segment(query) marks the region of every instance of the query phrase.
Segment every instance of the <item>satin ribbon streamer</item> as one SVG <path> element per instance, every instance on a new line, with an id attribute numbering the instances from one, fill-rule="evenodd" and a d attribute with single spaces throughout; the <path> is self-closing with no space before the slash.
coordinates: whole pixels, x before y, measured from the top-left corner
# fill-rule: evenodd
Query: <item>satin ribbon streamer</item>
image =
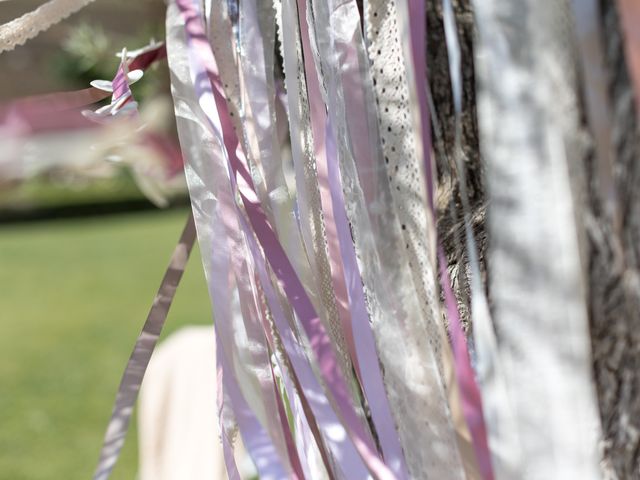
<path id="1" fill-rule="evenodd" d="M 186 27 L 189 40 L 189 45 L 193 52 L 192 62 L 193 72 L 198 81 L 197 88 L 207 90 L 205 81 L 211 81 L 213 86 L 214 102 L 210 102 L 208 97 L 201 97 L 201 104 L 214 129 L 222 138 L 227 150 L 230 178 L 233 188 L 237 189 L 253 229 L 264 250 L 265 254 L 311 341 L 311 346 L 318 358 L 320 369 L 337 405 L 339 412 L 344 418 L 348 434 L 353 440 L 355 447 L 376 478 L 394 478 L 370 444 L 349 401 L 345 381 L 338 369 L 335 355 L 327 339 L 327 335 L 297 276 L 257 201 L 246 167 L 236 151 L 238 144 L 235 134 L 229 123 L 226 104 L 222 96 L 215 61 L 205 35 L 201 16 L 198 10 L 199 5 L 188 0 L 176 0 L 185 17 Z M 345 452 L 335 452 L 342 456 Z M 223 114 L 218 118 L 218 111 Z"/>
<path id="2" fill-rule="evenodd" d="M 117 394 L 114 408 L 108 425 L 100 455 L 99 462 L 93 477 L 94 480 L 106 480 L 109 476 L 118 459 L 120 451 L 124 443 L 134 405 L 145 373 L 150 359 L 164 324 L 176 290 L 181 278 L 195 240 L 195 229 L 193 215 L 190 213 L 182 234 L 172 256 L 141 333 L 137 340 L 133 351 L 125 369 Z"/>

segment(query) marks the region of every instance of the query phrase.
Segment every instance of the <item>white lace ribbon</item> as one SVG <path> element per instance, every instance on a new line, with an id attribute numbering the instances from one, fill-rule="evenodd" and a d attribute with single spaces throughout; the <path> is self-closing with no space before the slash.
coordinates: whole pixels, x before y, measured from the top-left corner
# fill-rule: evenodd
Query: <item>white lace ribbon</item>
<path id="1" fill-rule="evenodd" d="M 38 35 L 94 1 L 95 0 L 51 0 L 36 9 L 0 26 L 0 53 L 13 49 Z"/>

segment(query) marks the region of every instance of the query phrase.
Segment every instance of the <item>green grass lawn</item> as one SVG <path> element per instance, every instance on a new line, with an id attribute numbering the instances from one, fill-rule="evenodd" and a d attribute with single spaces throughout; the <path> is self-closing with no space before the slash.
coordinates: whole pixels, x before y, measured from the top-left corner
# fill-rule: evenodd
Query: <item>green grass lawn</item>
<path id="1" fill-rule="evenodd" d="M 4 226 L 0 228 L 0 479 L 59 480 L 87 479 L 91 477 L 122 372 L 187 216 L 187 210 L 170 211 Z M 211 320 L 208 297 L 198 251 L 194 250 L 170 313 L 163 336 L 185 324 L 209 324 Z M 112 479 L 134 479 L 137 468 L 137 440 L 134 420 L 122 455 Z"/>

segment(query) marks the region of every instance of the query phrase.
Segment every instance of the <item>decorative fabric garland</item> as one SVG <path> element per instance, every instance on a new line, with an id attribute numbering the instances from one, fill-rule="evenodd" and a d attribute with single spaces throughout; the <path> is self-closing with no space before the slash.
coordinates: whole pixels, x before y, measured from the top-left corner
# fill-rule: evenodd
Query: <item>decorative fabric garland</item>
<path id="1" fill-rule="evenodd" d="M 583 478 L 598 478 L 595 451 L 599 426 L 590 376 L 584 267 L 578 224 L 570 221 L 578 208 L 571 162 L 578 124 L 576 92 L 558 66 L 575 60 L 560 21 L 529 0 L 517 0 L 544 28 L 534 31 L 529 23 L 512 32 L 513 12 L 503 0 L 474 1 L 479 30 L 478 49 L 481 136 L 492 194 L 490 233 L 510 245 L 495 243 L 488 253 L 494 262 L 495 309 L 492 313 L 482 280 L 461 152 L 462 106 L 461 52 L 451 0 L 441 0 L 453 104 L 455 173 L 458 180 L 470 276 L 473 337 L 478 359 L 474 370 L 436 225 L 435 193 L 436 177 L 430 130 L 442 144 L 429 96 L 426 59 L 425 0 L 366 1 L 361 12 L 356 1 L 175 0 L 168 5 L 167 45 L 154 43 L 137 52 L 125 52 L 113 81 L 95 81 L 90 88 L 20 100 L 2 109 L 0 126 L 23 135 L 52 127 L 42 120 L 59 114 L 58 126 L 84 126 L 138 113 L 129 85 L 152 63 L 168 55 L 176 115 L 193 209 L 122 378 L 94 479 L 107 480 L 120 453 L 140 384 L 197 234 L 215 316 L 219 420 L 227 473 L 231 479 L 241 479 L 232 453 L 236 426 L 261 478 L 405 479 L 448 474 L 450 479 L 469 476 L 454 429 L 452 391 L 456 388 L 482 480 L 580 473 Z M 610 109 L 597 1 L 575 2 L 558 7 L 559 14 L 572 14 L 584 84 L 587 119 L 594 137 L 601 199 L 608 220 L 619 237 L 623 218 L 615 186 Z M 50 0 L 39 8 L 0 27 L 0 52 L 14 48 L 85 6 L 93 0 Z M 637 80 L 635 25 L 637 17 L 629 1 L 619 0 L 631 76 Z M 513 299 L 537 299 L 535 307 L 518 319 L 547 355 L 537 358 L 526 334 L 514 327 Z M 553 48 L 531 64 L 506 41 L 546 45 L 545 31 Z M 274 48 L 280 42 L 287 95 L 277 89 Z M 296 189 L 286 179 L 284 130 L 289 132 Z M 545 270 L 541 267 L 547 243 L 565 256 Z M 112 102 L 78 119 L 78 109 L 110 96 Z M 516 231 L 517 218 L 504 206 L 511 201 L 519 209 L 529 235 Z M 401 191 L 399 167 L 411 169 L 418 179 Z M 508 256 L 508 246 L 524 251 L 533 268 Z M 441 308 L 447 314 L 450 344 L 442 345 Z M 546 178 L 548 190 L 545 200 L 532 201 Z M 527 431 L 533 423 L 549 426 L 541 435 Z M 426 427 L 416 424 L 410 415 L 427 415 Z M 447 385 L 446 371 L 454 369 L 456 386 Z M 545 400 L 548 413 L 532 407 L 535 400 Z M 569 339 L 543 342 L 553 331 Z M 391 77 L 384 62 L 391 52 L 394 73 Z M 507 153 L 519 155 L 520 164 L 514 166 Z M 558 104 L 551 100 L 551 89 L 558 88 Z M 405 411 L 423 404 L 428 412 Z M 492 315 L 502 334 L 496 339 Z M 507 133 L 509 119 L 519 128 Z M 536 172 L 525 179 L 524 167 Z M 438 280 L 444 299 L 437 298 Z"/>

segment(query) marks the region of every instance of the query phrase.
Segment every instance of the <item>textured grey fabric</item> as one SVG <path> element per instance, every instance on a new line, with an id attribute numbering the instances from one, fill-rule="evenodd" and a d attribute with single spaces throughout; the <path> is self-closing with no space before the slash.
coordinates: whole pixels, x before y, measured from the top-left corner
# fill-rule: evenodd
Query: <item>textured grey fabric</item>
<path id="1" fill-rule="evenodd" d="M 486 164 L 489 193 L 488 228 L 490 238 L 489 269 L 495 319 L 500 339 L 499 346 L 516 421 L 517 431 L 524 454 L 519 464 L 500 478 L 546 479 L 599 479 L 597 444 L 600 429 L 591 379 L 591 362 L 587 312 L 583 233 L 579 197 L 585 192 L 580 180 L 582 154 L 571 40 L 571 22 L 567 1 L 557 2 L 552 6 L 529 0 L 480 0 L 475 3 L 479 40 L 479 106 L 480 142 Z"/>

